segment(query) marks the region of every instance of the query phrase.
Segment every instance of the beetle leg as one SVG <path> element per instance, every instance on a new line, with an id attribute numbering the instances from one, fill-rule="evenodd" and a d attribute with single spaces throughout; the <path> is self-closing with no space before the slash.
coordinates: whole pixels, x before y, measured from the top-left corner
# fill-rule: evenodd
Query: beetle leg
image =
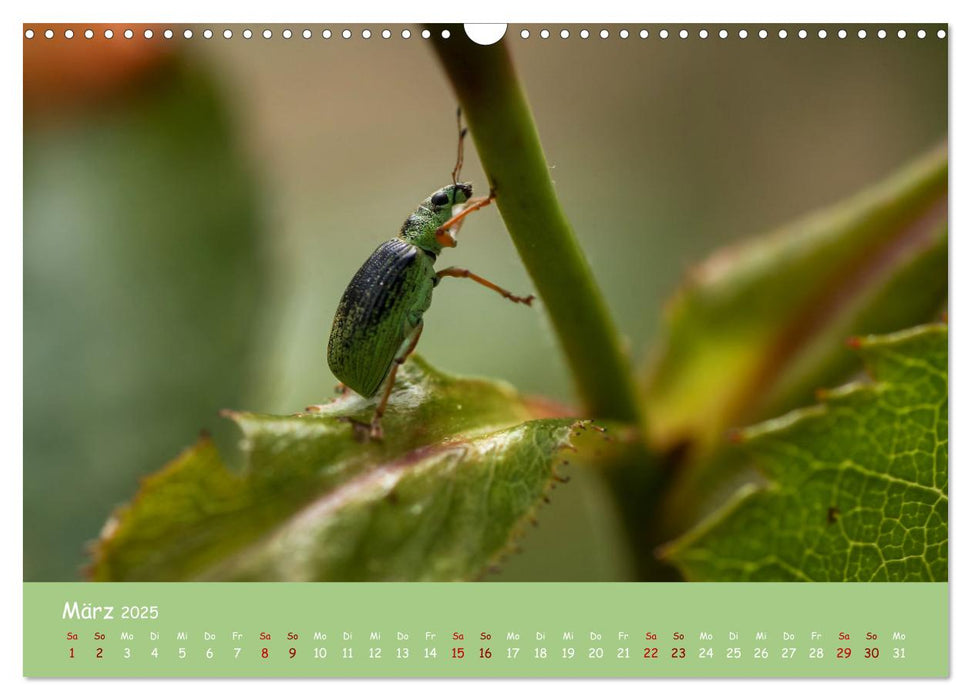
<path id="1" fill-rule="evenodd" d="M 468 278 L 486 287 L 495 291 L 504 297 L 515 303 L 521 303 L 531 306 L 532 302 L 535 298 L 532 294 L 525 297 L 516 296 L 507 290 L 482 277 L 477 275 L 466 269 L 455 267 L 450 267 L 439 271 L 436 273 L 439 280 L 444 277 Z"/>
<path id="2" fill-rule="evenodd" d="M 390 395 L 395 383 L 396 376 L 398 369 L 412 353 L 414 351 L 423 330 L 423 322 L 420 322 L 415 330 L 410 343 L 404 353 L 398 357 L 394 359 L 388 378 L 387 377 L 384 393 L 372 419 L 370 426 L 370 438 L 376 440 L 380 440 L 383 436 L 383 432 L 380 424 L 386 408 Z"/>

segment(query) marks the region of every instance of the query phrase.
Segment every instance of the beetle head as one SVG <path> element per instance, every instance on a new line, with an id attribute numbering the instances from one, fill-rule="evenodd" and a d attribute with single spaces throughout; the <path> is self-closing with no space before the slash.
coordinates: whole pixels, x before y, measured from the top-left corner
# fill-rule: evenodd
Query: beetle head
<path id="1" fill-rule="evenodd" d="M 434 212 L 444 211 L 448 214 L 443 221 L 448 219 L 451 215 L 451 208 L 456 205 L 466 202 L 472 196 L 472 184 L 462 182 L 448 185 L 431 194 L 421 205 Z"/>
<path id="2" fill-rule="evenodd" d="M 439 230 L 453 215 L 453 208 L 468 201 L 472 194 L 472 184 L 459 182 L 447 185 L 428 196 L 419 206 L 415 213 L 408 218 L 402 228 L 401 236 L 418 247 L 437 255 L 443 247 L 454 247 L 456 243 L 451 231 Z"/>

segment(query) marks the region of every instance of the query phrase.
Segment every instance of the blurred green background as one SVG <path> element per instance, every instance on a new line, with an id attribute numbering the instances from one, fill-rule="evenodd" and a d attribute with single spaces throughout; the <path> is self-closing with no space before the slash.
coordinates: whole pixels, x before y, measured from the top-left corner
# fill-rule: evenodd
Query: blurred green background
<path id="1" fill-rule="evenodd" d="M 179 26 L 173 40 L 154 39 L 110 40 L 25 40 L 24 230 L 24 563 L 26 580 L 70 580 L 82 577 L 86 549 L 114 507 L 133 497 L 139 477 L 157 470 L 208 427 L 228 451 L 236 438 L 216 413 L 225 406 L 286 414 L 331 397 L 334 383 L 323 356 L 336 301 L 356 269 L 379 243 L 393 236 L 420 199 L 449 180 L 455 152 L 454 97 L 429 47 L 413 26 L 411 39 L 381 39 L 378 25 L 366 41 L 352 25 L 353 39 L 321 39 L 322 26 L 308 25 L 314 38 L 291 37 L 241 38 L 243 26 L 218 25 L 213 38 L 184 40 Z M 724 243 L 765 230 L 852 193 L 947 137 L 947 42 L 934 37 L 898 39 L 893 25 L 887 38 L 830 37 L 777 39 L 778 26 L 767 26 L 771 38 L 718 39 L 713 25 L 709 39 L 658 38 L 658 27 L 648 26 L 650 39 L 622 38 L 599 39 L 599 24 L 589 39 L 538 36 L 520 39 L 520 26 L 510 26 L 506 38 L 528 95 L 559 195 L 636 361 L 641 362 L 658 334 L 664 303 L 689 265 Z M 571 381 L 543 314 L 506 303 L 474 285 L 451 279 L 438 288 L 418 351 L 445 371 L 505 378 L 523 391 L 572 402 Z M 492 579 L 588 580 L 628 578 L 629 572 L 609 497 L 596 479 L 575 473 L 513 556 Z M 494 208 L 472 217 L 441 264 L 468 267 L 519 294 L 533 291 Z M 464 177 L 483 190 L 486 181 L 474 152 L 467 152 Z"/>

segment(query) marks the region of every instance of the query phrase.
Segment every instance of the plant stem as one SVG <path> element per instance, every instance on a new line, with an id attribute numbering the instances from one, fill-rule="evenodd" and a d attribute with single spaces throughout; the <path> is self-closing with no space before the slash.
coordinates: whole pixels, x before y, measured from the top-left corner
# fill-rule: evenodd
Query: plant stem
<path id="1" fill-rule="evenodd" d="M 441 24 L 432 31 L 432 44 L 456 92 L 490 184 L 496 191 L 496 204 L 515 245 L 545 305 L 569 365 L 588 416 L 613 419 L 640 424 L 640 414 L 629 360 L 621 349 L 620 339 L 587 261 L 557 199 L 530 109 L 518 80 L 504 41 L 484 47 L 469 40 L 460 24 L 450 26 L 450 39 L 441 39 Z"/>

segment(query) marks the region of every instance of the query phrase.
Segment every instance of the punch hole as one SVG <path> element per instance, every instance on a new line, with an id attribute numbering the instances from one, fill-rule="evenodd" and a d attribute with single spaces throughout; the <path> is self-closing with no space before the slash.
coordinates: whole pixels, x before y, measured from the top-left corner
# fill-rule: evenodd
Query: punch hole
<path id="1" fill-rule="evenodd" d="M 801 29 L 798 33 L 798 37 L 801 39 L 806 39 L 808 35 L 808 33 L 805 29 Z"/>
<path id="2" fill-rule="evenodd" d="M 247 28 L 242 33 L 243 38 L 248 40 L 248 39 L 252 38 L 252 32 L 251 30 Z"/>
<path id="3" fill-rule="evenodd" d="M 33 39 L 34 37 L 34 31 L 31 29 L 27 29 L 24 34 L 26 39 Z"/>
<path id="4" fill-rule="evenodd" d="M 728 35 L 728 31 L 723 29 L 719 31 L 719 37 L 722 39 L 727 39 Z"/>
<path id="5" fill-rule="evenodd" d="M 332 36 L 332 31 L 328 29 L 324 29 L 321 34 L 322 38 L 326 39 L 330 39 Z"/>
<path id="6" fill-rule="evenodd" d="M 921 29 L 917 31 L 917 37 L 920 39 L 924 39 L 926 36 L 926 31 L 922 29 Z"/>
<path id="7" fill-rule="evenodd" d="M 818 38 L 821 39 L 825 39 L 827 38 L 827 34 L 826 30 L 822 29 L 820 29 L 817 33 Z"/>
<path id="8" fill-rule="evenodd" d="M 946 38 L 947 35 L 946 30 L 942 29 L 937 31 L 937 36 L 940 40 Z"/>
<path id="9" fill-rule="evenodd" d="M 844 39 L 847 37 L 847 33 L 845 29 L 840 29 L 837 34 L 838 38 L 840 39 Z"/>
<path id="10" fill-rule="evenodd" d="M 543 39 L 548 39 L 550 35 L 550 31 L 546 29 L 542 29 L 540 33 L 540 37 Z"/>
<path id="11" fill-rule="evenodd" d="M 906 38 L 906 34 L 907 35 L 905 30 L 902 29 L 897 31 L 897 38 L 902 39 Z"/>
<path id="12" fill-rule="evenodd" d="M 421 33 L 422 38 L 427 39 L 431 38 L 431 33 L 428 29 L 424 29 Z"/>
<path id="13" fill-rule="evenodd" d="M 509 26 L 505 24 L 468 24 L 465 28 L 468 38 L 481 45 L 491 45 L 502 39 Z M 875 31 L 875 37 L 882 40 L 891 35 L 885 28 Z M 914 32 L 919 39 L 926 39 L 931 32 L 921 29 Z M 69 40 L 76 37 L 76 31 L 67 28 L 62 35 Z M 280 33 L 285 40 L 294 37 L 293 29 L 285 29 Z M 931 31 L 939 40 L 947 37 L 946 29 Z M 830 36 L 825 29 L 818 29 L 815 35 L 820 39 L 826 39 Z M 145 39 L 153 39 L 156 35 L 152 29 L 145 29 L 142 33 Z M 855 33 L 859 39 L 869 38 L 868 30 L 860 29 Z M 681 39 L 689 39 L 690 31 L 683 29 L 676 32 Z M 88 29 L 81 32 L 85 39 L 93 39 L 95 31 Z M 570 29 L 560 29 L 559 36 L 563 39 L 570 39 Z M 796 35 L 803 40 L 809 37 L 809 31 L 801 28 Z M 908 34 L 907 30 L 901 29 L 895 32 L 898 39 L 906 39 Z M 372 37 L 373 32 L 367 28 L 360 33 L 361 38 L 368 39 Z M 626 39 L 631 35 L 629 30 L 622 29 L 618 31 L 619 38 Z M 135 31 L 127 28 L 123 34 L 126 39 L 134 39 Z M 234 32 L 226 28 L 221 35 L 226 39 L 233 39 Z M 24 31 L 25 38 L 31 39 L 38 35 L 33 29 Z M 768 30 L 763 29 L 756 32 L 760 39 L 768 39 Z M 737 32 L 740 39 L 748 39 L 749 31 L 742 29 Z M 215 35 L 210 28 L 203 31 L 203 38 L 210 39 Z M 668 29 L 662 29 L 659 33 L 660 38 L 667 39 L 671 35 Z M 849 34 L 843 29 L 836 31 L 837 38 L 844 39 Z M 173 30 L 165 30 L 161 35 L 168 40 L 174 36 Z M 580 38 L 586 39 L 590 37 L 590 32 L 584 28 L 579 33 Z M 300 34 L 306 39 L 312 38 L 312 32 L 305 28 Z M 704 39 L 709 37 L 708 30 L 699 30 L 698 37 Z M 777 35 L 782 39 L 788 38 L 788 32 L 781 28 Z M 352 30 L 344 30 L 341 35 L 346 39 L 352 38 Z M 551 31 L 545 29 L 540 32 L 543 39 L 551 37 Z M 530 37 L 530 31 L 524 28 L 519 35 L 525 39 Z M 383 30 L 380 35 L 387 40 L 393 34 L 388 30 Z M 640 30 L 639 35 L 643 40 L 649 37 L 648 30 Z M 104 38 L 113 38 L 114 32 L 105 29 Z M 609 38 L 609 31 L 605 29 L 600 31 L 601 38 Z M 268 29 L 263 31 L 263 36 L 268 39 L 272 37 L 272 32 Z M 186 39 L 192 38 L 193 32 L 187 29 L 183 33 Z M 423 38 L 431 38 L 431 31 L 425 30 L 421 33 Z M 252 37 L 252 31 L 247 29 L 242 34 L 247 39 Z M 451 38 L 448 29 L 442 31 L 442 38 Z M 728 38 L 728 32 L 722 30 L 718 33 L 721 38 Z M 54 30 L 47 30 L 44 35 L 53 39 Z M 402 30 L 402 38 L 410 38 L 410 31 Z M 329 39 L 329 31 L 325 30 L 322 35 Z"/>
<path id="14" fill-rule="evenodd" d="M 886 30 L 880 29 L 877 33 L 877 37 L 881 40 L 886 38 L 887 34 Z"/>
<path id="15" fill-rule="evenodd" d="M 867 35 L 867 33 L 865 30 L 861 29 L 862 30 L 859 30 L 857 36 L 861 39 L 865 39 Z"/>
<path id="16" fill-rule="evenodd" d="M 401 35 L 403 39 L 408 39 L 411 37 L 411 33 L 409 29 L 406 29 L 402 30 Z"/>

